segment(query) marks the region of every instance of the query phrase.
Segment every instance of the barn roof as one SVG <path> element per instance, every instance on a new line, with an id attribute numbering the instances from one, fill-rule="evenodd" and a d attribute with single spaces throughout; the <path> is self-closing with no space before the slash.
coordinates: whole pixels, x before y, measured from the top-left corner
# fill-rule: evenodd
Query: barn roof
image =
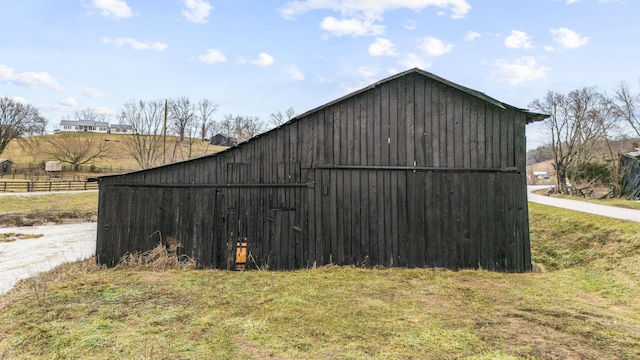
<path id="1" fill-rule="evenodd" d="M 509 108 L 519 110 L 523 112 L 527 115 L 527 124 L 547 119 L 549 115 L 531 112 L 526 109 L 518 108 L 499 101 L 481 92 L 468 88 L 445 79 L 434 74 L 417 68 L 413 68 L 381 80 L 362 89 L 356 91 L 323 105 L 299 115 L 290 120 L 290 122 L 300 118 L 302 118 L 340 102 L 359 94 L 375 88 L 387 82 L 403 77 L 412 73 L 417 73 L 434 80 L 471 95 L 479 98 L 500 108 L 505 109 Z"/>
<path id="2" fill-rule="evenodd" d="M 468 88 L 445 79 L 429 72 L 417 68 L 413 68 L 381 80 L 373 84 L 332 101 L 303 113 L 296 116 L 285 123 L 264 133 L 257 135 L 250 139 L 217 153 L 206 155 L 188 160 L 186 162 L 217 155 L 224 152 L 233 150 L 245 143 L 254 140 L 272 132 L 290 123 L 298 121 L 312 114 L 323 110 L 333 105 L 360 94 L 375 88 L 383 84 L 410 74 L 416 73 L 434 80 L 490 103 L 502 109 L 512 109 L 521 111 L 526 114 L 526 120 L 527 124 L 547 119 L 549 115 L 531 112 L 526 109 L 518 108 L 499 101 L 481 92 Z M 133 173 L 170 166 L 176 163 L 170 163 L 147 169 L 136 171 Z M 123 175 L 121 174 L 116 174 L 102 176 L 90 179 L 91 180 L 102 178 Z"/>

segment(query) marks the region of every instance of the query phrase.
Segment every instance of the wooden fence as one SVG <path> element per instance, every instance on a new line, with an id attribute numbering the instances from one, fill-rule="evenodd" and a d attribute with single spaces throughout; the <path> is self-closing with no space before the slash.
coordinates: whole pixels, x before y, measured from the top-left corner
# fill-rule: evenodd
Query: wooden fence
<path id="1" fill-rule="evenodd" d="M 64 180 L 62 181 L 0 181 L 0 192 L 40 192 L 63 191 L 95 190 L 99 189 L 98 188 L 97 182 L 79 181 L 68 181 Z"/>

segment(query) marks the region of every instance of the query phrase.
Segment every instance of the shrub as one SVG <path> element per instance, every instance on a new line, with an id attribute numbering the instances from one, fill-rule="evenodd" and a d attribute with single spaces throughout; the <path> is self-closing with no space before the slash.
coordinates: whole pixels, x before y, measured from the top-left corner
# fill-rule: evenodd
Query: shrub
<path id="1" fill-rule="evenodd" d="M 588 183 L 606 185 L 611 184 L 611 171 L 606 164 L 589 162 L 585 163 L 582 163 L 567 170 L 567 174 L 570 179 L 577 183 Z"/>

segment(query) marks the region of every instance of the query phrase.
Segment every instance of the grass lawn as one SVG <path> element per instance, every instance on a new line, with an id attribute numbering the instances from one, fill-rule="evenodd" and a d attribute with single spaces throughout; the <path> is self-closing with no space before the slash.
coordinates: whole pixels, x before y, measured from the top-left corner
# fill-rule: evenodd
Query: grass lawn
<path id="1" fill-rule="evenodd" d="M 93 259 L 63 266 L 43 275 L 19 283 L 13 291 L 0 297 L 0 358 L 163 359 L 502 359 L 640 359 L 640 232 L 637 224 L 538 205 L 530 204 L 532 255 L 535 262 L 543 265 L 547 272 L 518 274 L 468 270 L 454 271 L 435 269 L 369 269 L 350 267 L 327 267 L 289 272 L 259 271 L 238 272 L 211 270 L 177 269 L 159 270 L 143 266 L 102 269 L 96 266 Z"/>

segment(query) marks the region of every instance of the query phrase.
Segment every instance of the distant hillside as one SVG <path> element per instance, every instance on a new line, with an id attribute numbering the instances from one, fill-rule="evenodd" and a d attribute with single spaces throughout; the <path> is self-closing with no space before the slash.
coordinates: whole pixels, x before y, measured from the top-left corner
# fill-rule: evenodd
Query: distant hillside
<path id="1" fill-rule="evenodd" d="M 10 159 L 14 164 L 14 169 L 42 168 L 45 161 L 56 160 L 47 153 L 51 146 L 46 140 L 51 137 L 61 136 L 59 134 L 30 137 L 20 140 L 13 140 L 7 147 L 0 157 Z M 83 166 L 81 170 L 99 169 L 103 172 L 118 172 L 140 170 L 139 166 L 129 153 L 124 142 L 128 135 L 88 133 L 79 133 L 84 137 L 94 137 L 110 143 L 110 151 L 107 157 L 93 161 Z M 165 157 L 167 163 L 188 160 L 188 143 L 185 139 L 181 144 L 176 136 L 167 136 L 166 142 Z M 198 139 L 193 142 L 191 158 L 219 152 L 227 148 L 222 146 L 211 145 Z"/>

